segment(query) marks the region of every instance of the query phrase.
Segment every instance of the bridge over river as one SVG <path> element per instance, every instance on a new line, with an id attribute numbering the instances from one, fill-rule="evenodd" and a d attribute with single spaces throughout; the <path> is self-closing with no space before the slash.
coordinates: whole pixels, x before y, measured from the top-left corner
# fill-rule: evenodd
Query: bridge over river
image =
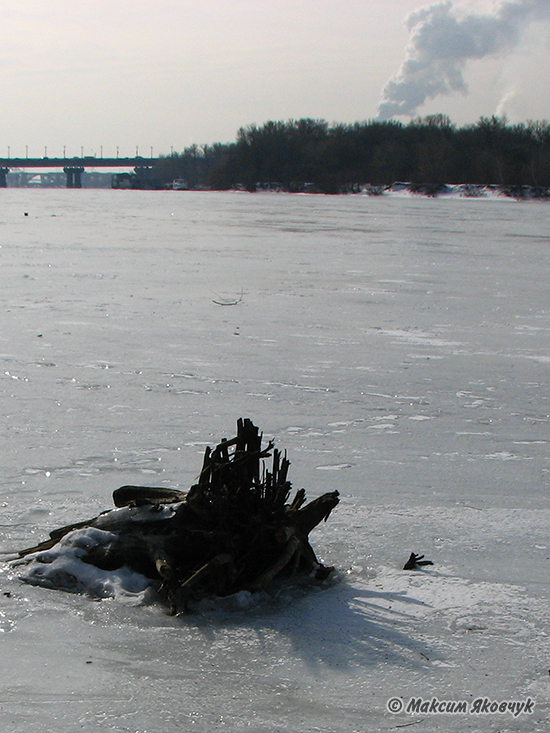
<path id="1" fill-rule="evenodd" d="M 61 158 L 51 158 L 47 157 L 39 158 L 0 158 L 0 188 L 7 187 L 7 174 L 13 169 L 61 169 L 65 172 L 67 179 L 67 188 L 82 188 L 82 175 L 86 168 L 133 168 L 137 174 L 153 167 L 159 159 L 151 157 L 146 158 L 139 156 L 128 158 L 110 158 L 87 156 L 85 157 Z"/>

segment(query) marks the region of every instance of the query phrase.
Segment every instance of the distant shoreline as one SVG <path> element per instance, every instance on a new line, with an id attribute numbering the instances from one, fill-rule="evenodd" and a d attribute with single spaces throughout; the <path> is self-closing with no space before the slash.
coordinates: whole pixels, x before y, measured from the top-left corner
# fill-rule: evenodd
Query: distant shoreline
<path id="1" fill-rule="evenodd" d="M 328 193 L 318 188 L 312 183 L 295 184 L 291 189 L 277 182 L 260 183 L 247 187 L 239 184 L 228 189 L 220 189 L 203 186 L 176 189 L 171 186 L 157 187 L 129 187 L 122 190 L 134 190 L 167 191 L 178 190 L 184 193 L 209 192 L 216 193 L 276 193 L 336 196 L 362 195 L 372 197 L 412 197 L 435 198 L 501 199 L 511 199 L 521 201 L 550 201 L 550 187 L 522 185 L 476 184 L 445 184 L 398 182 L 386 185 L 360 184 L 352 184 L 335 193 Z M 60 190 L 67 187 L 60 185 L 43 186 L 29 185 L 27 186 L 8 186 L 6 190 Z M 121 190 L 119 188 L 103 185 L 83 186 L 80 190 Z"/>
<path id="2" fill-rule="evenodd" d="M 290 190 L 277 183 L 258 184 L 253 188 L 245 189 L 242 185 L 230 190 L 257 192 L 305 193 L 331 195 L 361 195 L 375 196 L 402 195 L 421 196 L 431 198 L 447 197 L 472 198 L 510 198 L 520 200 L 550 200 L 550 187 L 531 186 L 525 185 L 520 186 L 491 184 L 443 184 L 399 182 L 387 185 L 354 184 L 336 194 L 328 194 L 307 183 L 299 187 Z"/>

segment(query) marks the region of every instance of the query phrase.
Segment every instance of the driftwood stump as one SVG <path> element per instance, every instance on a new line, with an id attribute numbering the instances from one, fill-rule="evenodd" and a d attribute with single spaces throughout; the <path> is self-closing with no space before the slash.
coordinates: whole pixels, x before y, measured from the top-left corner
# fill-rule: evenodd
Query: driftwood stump
<path id="1" fill-rule="evenodd" d="M 320 564 L 308 540 L 310 531 L 328 516 L 339 500 L 337 491 L 327 493 L 306 504 L 304 489 L 299 489 L 290 503 L 291 484 L 287 478 L 289 462 L 270 442 L 262 449 L 262 436 L 250 419 L 238 420 L 236 437 L 223 441 L 213 449 L 207 447 L 198 481 L 187 493 L 165 488 L 130 486 L 119 487 L 112 495 L 116 508 L 89 520 L 51 531 L 49 540 L 19 553 L 23 557 L 36 553 L 46 553 L 70 532 L 89 527 L 109 532 L 110 541 L 86 549 L 80 559 L 104 570 L 115 570 L 125 566 L 157 582 L 160 595 L 172 613 L 187 609 L 190 602 L 208 595 L 226 596 L 242 590 L 255 591 L 265 589 L 273 579 L 304 573 L 323 579 L 334 569 Z M 267 468 L 266 459 L 270 457 L 271 469 Z"/>

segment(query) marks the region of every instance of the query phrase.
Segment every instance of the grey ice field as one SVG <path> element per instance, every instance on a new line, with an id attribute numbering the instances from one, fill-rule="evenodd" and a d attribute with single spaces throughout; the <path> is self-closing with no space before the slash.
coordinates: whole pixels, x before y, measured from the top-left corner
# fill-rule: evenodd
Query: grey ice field
<path id="1" fill-rule="evenodd" d="M 126 483 L 189 487 L 198 474 L 205 445 L 233 435 L 237 417 L 249 417 L 290 456 L 293 487 L 305 487 L 310 498 L 337 488 L 343 499 L 327 523 L 314 531 L 311 541 L 323 561 L 338 568 L 337 577 L 323 588 L 278 588 L 269 596 L 236 598 L 206 605 L 189 617 L 171 618 L 145 594 L 106 582 L 103 601 L 22 584 L 15 570 L 2 565 L 0 585 L 0 727 L 7 733 L 137 732 L 334 733 L 395 730 L 410 724 L 413 731 L 540 732 L 550 729 L 549 557 L 550 204 L 507 200 L 224 193 L 6 189 L 0 207 L 2 470 L 0 477 L 1 549 L 5 555 L 45 538 L 49 530 L 111 508 L 111 491 Z M 428 700 L 535 700 L 533 712 L 445 715 L 387 711 L 391 697 L 407 702 L 413 695 Z M 400 570 L 412 549 L 436 563 L 420 573 Z"/>

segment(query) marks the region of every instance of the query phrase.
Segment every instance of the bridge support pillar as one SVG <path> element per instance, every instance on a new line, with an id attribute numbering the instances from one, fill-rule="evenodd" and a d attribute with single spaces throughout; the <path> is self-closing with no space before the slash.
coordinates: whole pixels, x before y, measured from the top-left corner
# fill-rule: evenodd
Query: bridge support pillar
<path id="1" fill-rule="evenodd" d="M 6 188 L 7 186 L 7 175 L 10 171 L 10 169 L 6 167 L 0 167 L 0 188 Z"/>
<path id="2" fill-rule="evenodd" d="M 82 181 L 81 176 L 85 169 L 79 166 L 77 167 L 66 167 L 63 169 L 67 177 L 66 188 L 82 188 Z"/>

